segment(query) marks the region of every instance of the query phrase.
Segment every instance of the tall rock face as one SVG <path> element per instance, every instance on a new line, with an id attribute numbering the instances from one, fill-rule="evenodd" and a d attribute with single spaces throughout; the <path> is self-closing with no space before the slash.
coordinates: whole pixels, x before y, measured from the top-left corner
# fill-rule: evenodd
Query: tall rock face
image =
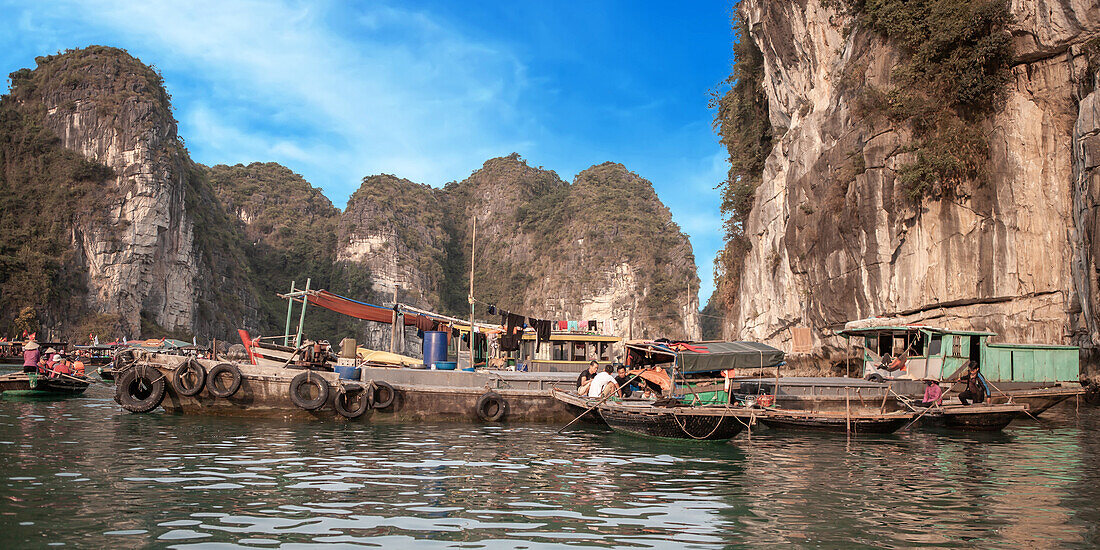
<path id="1" fill-rule="evenodd" d="M 1001 340 L 1076 344 L 1094 349 L 1100 342 L 1097 320 L 1097 221 L 1094 213 L 1100 193 L 1096 75 L 1099 58 L 1100 9 L 1094 2 L 1012 1 L 1010 29 L 1016 58 L 1002 101 L 980 129 L 988 139 L 988 179 L 964 185 L 956 195 L 915 202 L 898 180 L 902 165 L 913 160 L 910 128 L 868 115 L 857 106 L 865 87 L 888 89 L 897 85 L 896 67 L 907 55 L 897 45 L 838 9 L 840 2 L 743 0 L 739 7 L 764 58 L 764 87 L 774 139 L 745 229 L 751 244 L 728 317 L 727 336 L 763 341 L 789 350 L 792 326 L 812 327 L 816 351 L 827 353 L 843 345 L 826 330 L 848 320 L 889 314 L 914 322 L 996 331 Z"/>
<path id="2" fill-rule="evenodd" d="M 613 333 L 637 337 L 697 338 L 699 334 L 697 291 L 699 285 L 691 246 L 647 181 L 618 164 L 608 163 L 585 170 L 569 185 L 553 172 L 529 166 L 516 154 L 490 160 L 468 178 L 438 190 L 389 176 L 368 177 L 353 197 L 341 223 L 338 258 L 367 265 L 375 279 L 375 290 L 388 295 L 396 283 L 410 303 L 444 310 L 464 318 L 470 313 L 467 301 L 471 246 L 474 252 L 474 290 L 479 318 L 489 319 L 484 306 L 491 303 L 505 310 L 542 318 L 610 321 Z"/>
<path id="3" fill-rule="evenodd" d="M 158 74 L 122 50 L 94 46 L 57 55 L 37 58 L 37 70 L 24 69 L 12 74 L 12 92 L 3 99 L 9 119 L 19 119 L 22 128 L 5 127 L 5 138 L 34 130 L 36 140 L 78 154 L 91 166 L 104 167 L 100 171 L 84 169 L 100 184 L 88 186 L 89 178 L 74 174 L 86 184 L 69 186 L 93 210 L 58 222 L 70 242 L 51 259 L 71 275 L 64 291 L 51 293 L 56 296 L 82 296 L 82 303 L 57 304 L 47 294 L 28 298 L 23 304 L 36 308 L 42 321 L 52 328 L 73 328 L 72 320 L 88 312 L 108 318 L 103 330 L 130 336 L 157 331 L 226 331 L 230 325 L 243 325 L 255 317 L 250 290 L 241 282 L 244 272 L 238 257 L 224 241 L 195 236 L 196 210 L 208 210 L 217 203 L 204 176 L 190 159 L 177 136 L 168 98 Z M 38 176 L 40 185 L 64 185 L 33 169 L 34 160 L 10 154 L 5 160 L 5 188 L 11 190 Z M 18 208 L 3 211 L 3 217 L 34 216 L 39 208 L 73 209 L 74 204 L 48 204 L 32 199 Z M 20 177 L 18 165 L 27 168 Z"/>
<path id="4" fill-rule="evenodd" d="M 428 186 L 390 175 L 383 174 L 364 178 L 361 186 L 350 198 L 346 209 L 339 222 L 339 243 L 335 258 L 348 269 L 367 269 L 372 275 L 372 291 L 379 301 L 393 303 L 395 291 L 398 301 L 421 308 L 438 307 L 441 301 L 446 248 L 450 240 L 446 225 L 450 215 L 440 192 Z"/>
<path id="5" fill-rule="evenodd" d="M 233 239 L 231 230 L 235 225 L 243 237 L 240 244 L 259 305 L 258 318 L 253 327 L 264 335 L 284 334 L 287 304 L 278 294 L 287 292 L 292 284 L 303 289 L 308 282 L 313 289 L 323 288 L 346 295 L 369 299 L 371 287 L 369 271 L 360 267 L 348 269 L 336 261 L 337 233 L 342 214 L 319 188 L 315 188 L 300 175 L 279 164 L 254 162 L 248 165 L 217 165 L 205 169 L 223 210 L 233 219 L 223 238 Z M 347 332 L 353 323 L 350 319 L 322 309 L 314 309 L 308 316 L 307 331 L 316 337 L 334 338 Z"/>

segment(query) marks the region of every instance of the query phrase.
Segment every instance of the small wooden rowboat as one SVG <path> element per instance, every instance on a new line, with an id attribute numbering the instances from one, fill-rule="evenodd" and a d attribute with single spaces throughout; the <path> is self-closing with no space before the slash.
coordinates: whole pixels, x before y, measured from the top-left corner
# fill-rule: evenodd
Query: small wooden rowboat
<path id="1" fill-rule="evenodd" d="M 1008 426 L 1013 420 L 1027 411 L 1027 406 L 1022 404 L 987 404 L 955 405 L 947 405 L 929 410 L 921 419 L 922 424 L 927 426 L 970 431 L 999 431 Z"/>
<path id="2" fill-rule="evenodd" d="M 570 405 L 576 414 L 585 414 L 582 419 L 605 424 L 617 432 L 648 438 L 686 440 L 724 441 L 732 438 L 753 421 L 754 412 L 748 409 L 719 406 L 692 406 L 668 403 L 673 406 L 656 405 L 650 401 L 609 401 L 577 395 L 571 392 L 556 389 L 551 392 L 555 399 Z"/>
<path id="3" fill-rule="evenodd" d="M 0 392 L 10 396 L 47 397 L 51 396 L 62 397 L 80 395 L 86 390 L 90 383 L 87 378 L 74 376 L 67 376 L 49 377 L 35 373 L 28 373 L 19 372 L 0 375 Z"/>
<path id="4" fill-rule="evenodd" d="M 768 409 L 759 417 L 760 421 L 770 428 L 780 430 L 822 431 L 866 433 L 886 434 L 893 433 L 911 421 L 916 415 L 915 413 L 898 411 L 887 413 L 878 412 L 812 411 L 781 409 Z"/>

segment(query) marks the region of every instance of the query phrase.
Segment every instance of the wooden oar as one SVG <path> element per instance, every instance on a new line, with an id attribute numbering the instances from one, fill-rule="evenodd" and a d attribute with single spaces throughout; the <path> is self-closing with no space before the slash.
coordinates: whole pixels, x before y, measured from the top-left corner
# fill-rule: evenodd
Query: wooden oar
<path id="1" fill-rule="evenodd" d="M 1008 394 L 987 380 L 983 377 L 984 382 L 991 386 L 1002 395 L 1006 396 L 1007 398 L 1006 404 L 1011 404 L 1013 396 Z M 1038 423 L 1039 419 L 1030 413 L 1027 409 L 1027 407 L 1022 411 L 1026 414 Z"/>
<path id="2" fill-rule="evenodd" d="M 616 386 L 616 392 L 610 393 L 604 397 L 594 405 L 590 407 L 560 429 L 556 432 L 559 434 L 578 420 L 590 412 L 611 397 L 619 392 L 624 385 L 627 385 L 643 373 L 639 372 L 622 384 Z"/>

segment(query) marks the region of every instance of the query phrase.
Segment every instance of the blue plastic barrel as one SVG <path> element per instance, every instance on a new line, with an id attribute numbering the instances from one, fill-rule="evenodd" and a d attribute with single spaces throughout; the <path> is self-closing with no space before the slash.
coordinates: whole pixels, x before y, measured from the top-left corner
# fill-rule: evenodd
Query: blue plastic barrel
<path id="1" fill-rule="evenodd" d="M 444 331 L 424 331 L 423 344 L 423 363 L 429 367 L 436 363 L 447 361 L 447 353 L 448 333 Z"/>

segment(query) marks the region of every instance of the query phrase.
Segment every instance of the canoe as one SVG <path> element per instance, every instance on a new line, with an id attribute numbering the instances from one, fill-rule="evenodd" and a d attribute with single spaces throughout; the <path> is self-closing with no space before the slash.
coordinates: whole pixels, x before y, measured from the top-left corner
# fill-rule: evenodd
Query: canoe
<path id="1" fill-rule="evenodd" d="M 922 425 L 927 426 L 969 431 L 997 431 L 1002 430 L 1010 424 L 1013 420 L 1027 411 L 1027 406 L 1020 404 L 985 404 L 949 405 L 930 410 L 921 418 Z"/>
<path id="2" fill-rule="evenodd" d="M 768 409 L 759 417 L 761 422 L 770 428 L 780 430 L 822 431 L 845 432 L 865 433 L 888 434 L 896 431 L 911 421 L 917 414 L 910 412 L 872 413 L 862 412 L 847 413 L 832 411 L 813 411 Z"/>
<path id="3" fill-rule="evenodd" d="M 55 396 L 60 397 L 80 395 L 85 391 L 90 384 L 90 380 L 73 377 L 58 377 L 52 378 L 32 373 L 19 372 L 0 375 L 0 392 L 10 396 L 18 395 L 27 396 Z"/>
<path id="4" fill-rule="evenodd" d="M 753 412 L 747 409 L 738 409 L 721 406 L 696 406 L 662 407 L 638 403 L 620 403 L 604 402 L 597 409 L 603 419 L 613 430 L 635 436 L 663 439 L 721 441 L 728 440 L 740 433 L 752 420 Z"/>

